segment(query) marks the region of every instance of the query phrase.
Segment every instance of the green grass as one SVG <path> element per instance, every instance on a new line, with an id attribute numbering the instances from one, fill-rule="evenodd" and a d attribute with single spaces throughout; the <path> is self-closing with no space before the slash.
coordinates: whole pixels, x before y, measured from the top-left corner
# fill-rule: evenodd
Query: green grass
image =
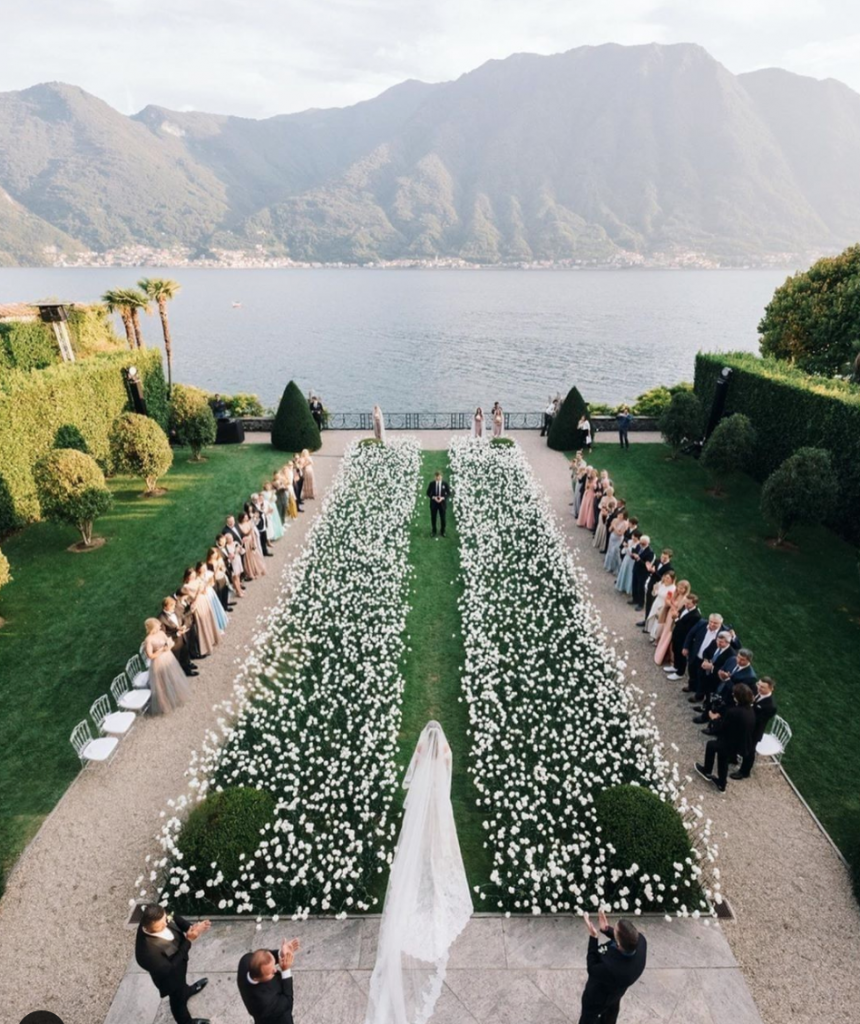
<path id="1" fill-rule="evenodd" d="M 161 599 L 179 585 L 184 568 L 204 557 L 228 511 L 237 511 L 243 502 L 286 457 L 264 444 L 209 449 L 206 463 L 189 463 L 187 449 L 176 450 L 174 467 L 160 483 L 168 488 L 166 496 L 141 500 L 142 480 L 119 476 L 109 481 L 116 501 L 112 511 L 96 523 L 95 534 L 107 538 L 106 546 L 86 554 L 67 553 L 66 547 L 80 538 L 74 528 L 38 523 L 2 542 L 15 579 L 0 594 L 0 611 L 7 621 L 0 634 L 0 881 L 79 770 L 79 762 L 68 739 L 75 724 L 87 716 L 92 700 L 109 691 L 110 682 L 143 641 L 143 619 L 159 612 Z"/>
<path id="2" fill-rule="evenodd" d="M 664 445 L 638 444 L 626 451 L 604 443 L 591 456 L 592 465 L 609 470 L 617 490 L 649 536 L 655 549 L 671 546 L 679 576 L 690 580 L 704 614 L 720 611 L 754 653 L 757 672 L 775 677 L 778 712 L 789 722 L 794 734 L 783 761 L 787 771 L 856 871 L 860 864 L 860 717 L 857 713 L 858 659 L 860 652 L 860 593 L 857 550 L 820 526 L 798 530 L 791 537 L 799 551 L 774 550 L 765 543 L 774 531 L 760 517 L 760 486 L 746 476 L 727 482 L 727 498 L 715 499 L 707 495 L 708 477 L 691 457 L 669 462 Z"/>
<path id="3" fill-rule="evenodd" d="M 465 868 L 471 885 L 487 883 L 491 867 L 489 852 L 483 848 L 484 838 L 480 812 L 476 805 L 477 793 L 467 772 L 469 748 L 467 705 L 457 699 L 462 695 L 461 669 L 466 661 L 457 602 L 463 591 L 459 578 L 459 541 L 456 522 L 449 502 L 445 539 L 431 537 L 429 502 L 423 493 L 435 470 L 440 467 L 448 480 L 450 470 L 446 452 L 424 451 L 422 455 L 419 498 L 411 527 L 410 560 L 415 570 L 410 596 L 411 610 L 407 619 L 408 651 L 403 666 L 405 685 L 398 765 L 407 766 L 421 730 L 433 718 L 441 723 L 453 751 L 452 801 Z"/>

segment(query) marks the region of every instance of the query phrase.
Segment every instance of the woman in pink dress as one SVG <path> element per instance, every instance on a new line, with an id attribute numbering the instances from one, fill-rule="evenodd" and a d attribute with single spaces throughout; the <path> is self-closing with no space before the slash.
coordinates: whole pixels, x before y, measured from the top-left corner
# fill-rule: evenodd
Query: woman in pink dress
<path id="1" fill-rule="evenodd" d="M 180 593 L 187 597 L 194 620 L 200 656 L 205 657 L 212 653 L 221 640 L 207 591 L 205 581 L 198 578 L 196 571 L 193 567 L 189 567 L 185 572 Z"/>
<path id="2" fill-rule="evenodd" d="M 500 403 L 496 402 L 493 407 L 492 412 L 492 434 L 493 438 L 497 438 L 501 437 L 503 432 L 504 415 Z"/>
<path id="3" fill-rule="evenodd" d="M 596 489 L 598 481 L 598 471 L 591 467 L 588 472 L 585 490 L 583 496 L 577 521 L 578 526 L 591 530 L 595 528 L 595 503 Z"/>
<path id="4" fill-rule="evenodd" d="M 673 630 L 678 618 L 683 610 L 685 600 L 691 590 L 690 581 L 682 580 L 676 586 L 673 593 L 668 598 L 665 605 L 662 629 L 658 639 L 654 657 L 655 664 L 660 665 L 665 663 L 668 655 L 671 660 L 671 640 Z"/>
<path id="5" fill-rule="evenodd" d="M 245 574 L 248 579 L 255 579 L 266 574 L 266 567 L 260 554 L 256 530 L 247 512 L 243 512 L 239 518 L 238 529 L 243 538 L 242 543 L 244 550 L 244 564 Z"/>
<path id="6" fill-rule="evenodd" d="M 304 449 L 301 453 L 300 457 L 304 475 L 303 499 L 315 499 L 314 480 L 313 461 L 308 449 Z"/>
<path id="7" fill-rule="evenodd" d="M 144 649 L 146 656 L 149 660 L 149 686 L 152 694 L 150 706 L 150 715 L 161 715 L 185 703 L 190 696 L 190 688 L 182 668 L 172 652 L 173 642 L 163 630 L 160 621 L 156 618 L 147 618 L 145 622 L 146 634 Z"/>

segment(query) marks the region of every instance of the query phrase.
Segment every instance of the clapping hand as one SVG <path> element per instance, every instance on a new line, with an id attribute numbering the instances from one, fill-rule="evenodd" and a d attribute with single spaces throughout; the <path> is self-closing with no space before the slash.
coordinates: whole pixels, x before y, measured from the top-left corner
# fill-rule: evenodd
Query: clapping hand
<path id="1" fill-rule="evenodd" d="M 211 923 L 208 919 L 191 926 L 186 933 L 185 937 L 191 942 L 193 942 L 211 928 Z"/>
<path id="2" fill-rule="evenodd" d="M 598 915 L 598 926 L 601 932 L 605 932 L 609 927 L 608 920 L 605 911 L 601 909 Z"/>
<path id="3" fill-rule="evenodd" d="M 598 933 L 591 921 L 589 913 L 585 912 L 583 915 L 583 919 L 586 927 L 590 936 L 594 938 L 598 938 Z"/>
<path id="4" fill-rule="evenodd" d="M 289 941 L 284 940 L 281 945 L 279 955 L 279 966 L 282 971 L 290 969 L 293 965 L 295 954 L 299 948 L 299 940 L 295 938 Z"/>

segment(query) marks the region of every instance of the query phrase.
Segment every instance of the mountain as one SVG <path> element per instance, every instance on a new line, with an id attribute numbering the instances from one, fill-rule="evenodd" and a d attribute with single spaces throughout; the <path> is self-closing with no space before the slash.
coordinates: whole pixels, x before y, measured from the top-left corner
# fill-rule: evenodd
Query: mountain
<path id="1" fill-rule="evenodd" d="M 454 256 L 489 264 L 526 260 L 607 259 L 623 249 L 648 254 L 696 250 L 728 261 L 841 248 L 860 237 L 860 192 L 854 182 L 860 161 L 860 95 L 834 80 L 820 81 L 773 69 L 735 76 L 695 44 L 626 47 L 610 44 L 549 56 L 521 54 L 488 63 L 448 84 L 402 83 L 374 99 L 343 109 L 313 110 L 261 120 L 148 107 L 129 118 L 72 85 L 46 84 L 0 97 L 0 262 L 43 262 L 53 249 L 186 246 L 197 255 L 214 249 L 255 249 L 300 260 L 363 261 L 385 258 Z"/>

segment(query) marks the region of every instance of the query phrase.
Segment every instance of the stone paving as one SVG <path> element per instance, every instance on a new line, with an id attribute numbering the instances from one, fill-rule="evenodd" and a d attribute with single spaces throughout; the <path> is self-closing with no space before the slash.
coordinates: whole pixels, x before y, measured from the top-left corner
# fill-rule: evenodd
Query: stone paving
<path id="1" fill-rule="evenodd" d="M 431 1024 L 565 1024 L 579 1020 L 587 940 L 580 918 L 510 918 L 479 916 L 473 919 L 453 948 L 444 988 Z M 190 979 L 208 975 L 209 985 L 191 1004 L 193 1014 L 210 1018 L 213 1024 L 248 1024 L 249 1019 L 237 992 L 235 974 L 239 958 L 251 948 L 275 948 L 283 937 L 298 936 L 302 944 L 294 971 L 296 1024 L 363 1024 L 370 976 L 375 959 L 378 917 L 337 921 L 329 919 L 264 924 L 258 932 L 253 922 L 217 921 L 192 950 Z M 621 1019 L 625 1024 L 761 1024 L 761 1020 L 721 928 L 717 924 L 691 920 L 667 922 L 661 918 L 643 918 L 640 925 L 649 942 L 649 962 L 644 976 L 623 1000 Z M 169 1024 L 171 1018 L 166 1000 L 161 1001 L 150 979 L 132 960 L 104 1024 Z"/>

